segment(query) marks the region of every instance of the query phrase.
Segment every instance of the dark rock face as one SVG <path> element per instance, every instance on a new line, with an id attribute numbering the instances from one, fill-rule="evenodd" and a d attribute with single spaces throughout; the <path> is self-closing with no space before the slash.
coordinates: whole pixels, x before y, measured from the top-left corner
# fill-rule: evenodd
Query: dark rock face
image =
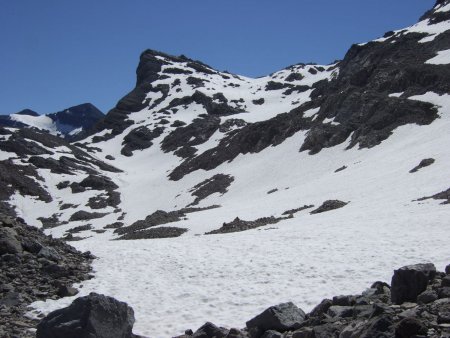
<path id="1" fill-rule="evenodd" d="M 21 220 L 10 217 L 0 213 L 0 337 L 16 337 L 31 338 L 35 335 L 27 329 L 35 327 L 36 322 L 24 316 L 28 311 L 27 306 L 34 301 L 52 298 L 54 299 L 76 294 L 77 290 L 71 287 L 72 284 L 91 278 L 90 273 L 91 269 L 90 264 L 94 257 L 89 253 L 82 254 L 63 241 L 46 236 L 40 229 L 24 224 Z"/>
<path id="2" fill-rule="evenodd" d="M 291 302 L 287 303 L 283 303 L 269 308 L 257 316 L 246 323 L 249 333 L 252 338 L 257 338 L 262 336 L 265 331 L 272 330 L 280 332 L 285 332 L 285 331 L 298 329 L 305 320 L 305 313 Z"/>
<path id="3" fill-rule="evenodd" d="M 321 206 L 314 210 L 309 213 L 313 214 L 317 214 L 320 213 L 325 212 L 336 209 L 341 208 L 348 204 L 350 202 L 345 202 L 338 200 L 328 200 L 324 202 L 323 203 Z"/>
<path id="4" fill-rule="evenodd" d="M 188 230 L 184 228 L 174 227 L 160 227 L 156 228 L 138 231 L 127 233 L 117 239 L 122 240 L 132 240 L 145 239 L 168 238 L 179 237 Z"/>
<path id="5" fill-rule="evenodd" d="M 226 193 L 228 188 L 234 180 L 233 176 L 221 174 L 217 174 L 212 177 L 200 183 L 193 187 L 190 191 L 192 195 L 197 198 L 189 205 L 196 205 L 202 200 L 215 193 L 219 193 L 224 194 Z"/>
<path id="6" fill-rule="evenodd" d="M 285 80 L 286 81 L 290 82 L 295 81 L 299 81 L 303 79 L 305 77 L 302 74 L 298 73 L 292 73 L 286 77 Z"/>
<path id="7" fill-rule="evenodd" d="M 292 86 L 291 84 L 284 83 L 272 81 L 269 81 L 266 86 L 265 89 L 267 91 L 279 90 L 281 89 L 288 88 Z"/>
<path id="8" fill-rule="evenodd" d="M 229 119 L 220 125 L 219 130 L 220 132 L 225 133 L 231 132 L 233 130 L 241 128 L 249 124 L 245 121 L 241 119 Z"/>
<path id="9" fill-rule="evenodd" d="M 83 191 L 87 188 L 98 189 L 104 189 L 111 192 L 118 187 L 110 180 L 98 171 L 120 172 L 120 170 L 99 160 L 78 147 L 59 137 L 40 131 L 26 128 L 8 132 L 11 137 L 7 140 L 0 140 L 0 150 L 11 152 L 23 163 L 11 160 L 0 161 L 0 203 L 3 211 L 9 210 L 9 214 L 13 215 L 14 211 L 8 205 L 11 195 L 17 192 L 24 196 L 31 196 L 36 197 L 45 202 L 50 202 L 52 199 L 46 188 L 44 180 L 38 173 L 37 169 L 48 169 L 55 174 L 78 175 L 81 171 L 89 176 L 80 183 L 61 182 L 57 185 L 57 189 L 64 189 L 70 185 L 73 192 Z M 60 147 L 68 148 L 67 154 L 59 156 L 57 160 L 50 157 L 41 157 L 41 155 L 54 155 L 53 151 Z M 53 223 L 57 226 L 57 219 Z"/>
<path id="10" fill-rule="evenodd" d="M 252 103 L 256 105 L 261 105 L 265 103 L 265 99 L 264 98 L 260 98 L 260 99 L 253 100 Z"/>
<path id="11" fill-rule="evenodd" d="M 184 127 L 180 127 L 171 132 L 169 135 L 164 138 L 161 144 L 161 149 L 165 152 L 175 151 L 175 154 L 183 158 L 190 158 L 195 154 L 196 150 L 194 146 L 204 143 L 219 129 L 220 121 L 220 117 L 207 115 L 201 118 L 197 118 L 190 124 Z"/>
<path id="12" fill-rule="evenodd" d="M 222 227 L 216 230 L 205 233 L 205 235 L 217 234 L 221 234 L 244 231 L 256 228 L 270 224 L 274 224 L 286 218 L 278 218 L 272 216 L 270 217 L 265 217 L 257 219 L 253 221 L 248 221 L 242 220 L 237 217 L 231 222 L 227 223 L 223 223 Z"/>
<path id="13" fill-rule="evenodd" d="M 450 202 L 450 188 L 446 190 L 431 196 L 424 197 L 417 199 L 417 201 L 421 201 L 429 199 L 441 200 L 445 200 L 440 204 L 449 204 Z"/>
<path id="14" fill-rule="evenodd" d="M 164 230 L 157 230 L 149 232 L 141 232 L 143 230 L 160 225 L 179 221 L 186 217 L 187 214 L 190 213 L 220 207 L 219 206 L 214 205 L 212 206 L 201 208 L 185 208 L 178 210 L 167 212 L 162 210 L 158 210 L 148 216 L 143 220 L 139 220 L 128 226 L 122 226 L 117 228 L 114 232 L 123 236 L 118 239 L 141 239 L 147 237 L 141 237 L 145 235 L 149 238 L 162 238 L 157 236 L 164 234 L 168 234 L 170 235 L 165 237 L 177 237 L 186 231 L 186 229 L 177 228 L 173 227 L 159 228 Z"/>
<path id="15" fill-rule="evenodd" d="M 140 150 L 148 148 L 153 145 L 152 141 L 163 133 L 164 128 L 160 127 L 157 127 L 151 130 L 144 126 L 142 126 L 132 130 L 129 134 L 124 137 L 123 146 L 121 153 L 126 156 L 132 156 L 132 152 L 135 150 Z"/>
<path id="16" fill-rule="evenodd" d="M 196 331 L 192 336 L 194 338 L 213 338 L 211 337 L 219 338 L 223 338 L 227 337 L 229 330 L 222 328 L 218 327 L 212 323 L 211 322 L 207 322 Z"/>
<path id="17" fill-rule="evenodd" d="M 240 113 L 244 110 L 237 108 L 233 107 L 227 104 L 227 101 L 219 100 L 219 103 L 215 102 L 214 99 L 199 91 L 196 91 L 193 95 L 180 98 L 173 99 L 170 103 L 165 109 L 171 109 L 178 106 L 182 106 L 189 105 L 193 103 L 202 104 L 206 111 L 208 115 L 225 116 Z"/>
<path id="18" fill-rule="evenodd" d="M 69 221 L 78 221 L 87 220 L 104 217 L 106 214 L 107 213 L 89 212 L 81 210 L 80 210 L 71 215 Z"/>
<path id="19" fill-rule="evenodd" d="M 395 329 L 395 336 L 399 338 L 408 338 L 420 335 L 426 335 L 428 331 L 426 327 L 421 321 L 416 318 L 405 318 L 398 323 Z"/>
<path id="20" fill-rule="evenodd" d="M 179 180 L 185 175 L 199 169 L 210 170 L 227 161 L 230 161 L 240 154 L 255 153 L 259 152 L 271 145 L 275 146 L 281 143 L 288 137 L 303 129 L 308 129 L 311 124 L 310 119 L 306 119 L 302 118 L 301 114 L 290 115 L 286 114 L 281 114 L 269 120 L 250 124 L 240 129 L 229 132 L 219 143 L 217 147 L 210 149 L 195 157 L 187 159 L 174 169 L 169 176 L 171 180 Z M 307 110 L 308 105 L 303 108 Z"/>
<path id="21" fill-rule="evenodd" d="M 418 295 L 425 291 L 429 281 L 435 277 L 436 273 L 436 269 L 434 265 L 430 263 L 426 264 L 421 264 L 406 266 L 394 271 L 391 284 L 391 299 L 394 304 L 401 304 L 407 301 L 416 303 Z"/>
<path id="22" fill-rule="evenodd" d="M 110 190 L 106 192 L 106 193 L 98 195 L 94 197 L 91 197 L 86 205 L 93 209 L 101 209 L 105 208 L 109 206 L 113 207 L 117 207 L 120 203 L 121 200 L 120 195 L 121 194 L 116 191 L 112 191 Z"/>
<path id="23" fill-rule="evenodd" d="M 429 166 L 435 162 L 436 161 L 432 158 L 429 158 L 421 160 L 419 164 L 408 172 L 413 173 L 414 173 L 423 168 Z"/>
<path id="24" fill-rule="evenodd" d="M 96 107 L 90 103 L 86 103 L 68 108 L 56 113 L 48 114 L 49 117 L 56 123 L 57 129 L 67 139 L 71 141 L 79 140 L 87 136 L 93 128 L 100 120 L 104 118 L 104 114 Z M 73 135 L 69 134 L 73 131 L 81 127 L 82 131 Z"/>
<path id="25" fill-rule="evenodd" d="M 38 182 L 43 180 L 42 179 L 34 168 L 29 165 L 19 165 L 10 160 L 3 161 L 0 161 L 0 200 L 5 201 L 9 200 L 10 196 L 16 191 L 18 191 L 23 195 L 36 196 L 41 200 L 49 203 L 52 199 L 48 192 L 44 189 L 41 186 Z M 35 177 L 37 181 L 29 177 Z"/>
<path id="26" fill-rule="evenodd" d="M 63 309 L 57 310 L 51 313 L 40 322 L 37 328 L 36 338 L 86 338 L 90 337 L 95 338 L 132 338 L 132 328 L 135 320 L 133 309 L 125 303 L 117 301 L 114 298 L 92 293 L 87 296 L 78 298 L 69 306 Z"/>
<path id="27" fill-rule="evenodd" d="M 80 186 L 94 190 L 113 190 L 118 188 L 118 186 L 107 177 L 104 176 L 94 175 L 91 174 L 80 182 Z"/>
<path id="28" fill-rule="evenodd" d="M 292 215 L 298 212 L 314 207 L 314 205 L 304 205 L 304 206 L 297 208 L 288 210 L 284 212 L 283 211 L 283 215 Z"/>

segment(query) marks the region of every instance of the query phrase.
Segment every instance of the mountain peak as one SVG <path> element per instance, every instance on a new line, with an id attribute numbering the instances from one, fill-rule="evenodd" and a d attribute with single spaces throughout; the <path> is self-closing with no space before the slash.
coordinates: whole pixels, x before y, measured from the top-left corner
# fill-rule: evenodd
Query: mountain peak
<path id="1" fill-rule="evenodd" d="M 162 52 L 150 49 L 148 49 L 141 53 L 138 67 L 136 71 L 137 76 L 136 87 L 145 83 L 151 83 L 161 78 L 161 73 L 163 66 L 175 66 L 179 63 L 184 63 L 194 71 L 202 72 L 207 74 L 218 73 L 213 68 L 200 61 L 191 59 L 185 56 L 186 55 L 175 56 Z M 173 69 L 169 67 L 165 72 L 169 74 L 173 74 L 177 72 L 177 68 Z"/>
<path id="2" fill-rule="evenodd" d="M 38 116 L 40 115 L 36 112 L 30 109 L 24 109 L 14 114 L 21 115 Z"/>

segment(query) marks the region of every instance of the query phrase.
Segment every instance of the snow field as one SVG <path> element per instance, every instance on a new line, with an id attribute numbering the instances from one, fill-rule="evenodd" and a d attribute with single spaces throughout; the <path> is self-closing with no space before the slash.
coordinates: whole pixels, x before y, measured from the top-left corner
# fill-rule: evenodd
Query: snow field
<path id="1" fill-rule="evenodd" d="M 245 322 L 269 306 L 291 300 L 307 312 L 324 298 L 340 294 L 360 293 L 378 279 L 389 283 L 394 268 L 420 262 L 434 262 L 440 271 L 449 263 L 450 251 L 448 246 L 450 210 L 438 200 L 411 201 L 420 197 L 432 195 L 448 188 L 449 149 L 450 145 L 448 103 L 449 97 L 429 93 L 409 99 L 419 99 L 439 104 L 441 117 L 428 126 L 408 125 L 398 128 L 390 138 L 375 148 L 344 150 L 345 144 L 311 155 L 297 152 L 304 134 L 298 133 L 277 147 L 270 147 L 257 154 L 242 155 L 210 172 L 194 172 L 179 182 L 166 183 L 148 191 L 147 204 L 127 204 L 131 214 L 148 214 L 161 201 L 182 185 L 188 186 L 215 173 L 227 173 L 236 178 L 224 196 L 214 194 L 200 205 L 221 204 L 221 208 L 188 215 L 188 220 L 169 224 L 188 227 L 190 231 L 181 237 L 172 239 L 125 241 L 108 241 L 106 236 L 94 237 L 73 244 L 80 250 L 89 250 L 100 259 L 94 260 L 95 278 L 82 283 L 81 296 L 93 291 L 107 294 L 127 302 L 134 308 L 136 316 L 135 333 L 154 337 L 169 337 L 183 332 L 188 328 L 196 329 L 206 321 L 229 327 L 245 327 Z M 285 210 L 312 203 L 318 206 L 325 200 L 335 198 L 350 202 L 345 208 L 311 216 L 308 210 L 297 213 L 293 219 L 245 232 L 222 235 L 195 236 L 220 227 L 222 222 L 231 220 L 236 216 L 250 220 L 264 216 L 279 215 Z M 147 187 L 161 179 L 161 169 L 168 164 L 162 156 L 155 159 L 154 175 L 144 176 L 144 151 L 134 161 L 132 177 L 137 177 L 121 187 L 123 193 L 130 189 L 125 201 L 133 196 L 132 191 L 137 191 L 137 184 Z M 73 297 L 56 301 L 38 302 L 32 306 L 45 313 L 69 304 Z M 426 157 L 435 157 L 436 163 L 413 174 L 408 171 Z M 333 171 L 343 165 L 349 168 L 337 173 Z M 268 196 L 267 191 L 274 188 L 280 190 Z"/>

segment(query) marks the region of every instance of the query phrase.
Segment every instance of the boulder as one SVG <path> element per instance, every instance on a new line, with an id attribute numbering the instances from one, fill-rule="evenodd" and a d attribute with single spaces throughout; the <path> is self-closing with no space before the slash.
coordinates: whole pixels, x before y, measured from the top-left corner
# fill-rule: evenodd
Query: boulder
<path id="1" fill-rule="evenodd" d="M 94 293 L 92 293 L 87 296 L 78 298 L 68 307 L 54 311 L 44 318 L 37 326 L 36 338 L 133 338 L 132 329 L 134 322 L 134 313 L 133 309 L 123 302 L 119 302 L 114 298 Z"/>
<path id="2" fill-rule="evenodd" d="M 446 276 L 442 279 L 441 286 L 444 287 L 450 287 L 450 276 Z"/>
<path id="3" fill-rule="evenodd" d="M 438 295 L 436 291 L 432 290 L 427 290 L 423 292 L 417 297 L 417 302 L 420 304 L 427 304 L 432 302 L 438 299 Z"/>
<path id="4" fill-rule="evenodd" d="M 423 323 L 418 319 L 416 318 L 404 318 L 396 325 L 395 332 L 395 337 L 400 338 L 407 338 L 414 337 L 418 335 L 426 335 L 427 333 L 427 329 Z"/>
<path id="5" fill-rule="evenodd" d="M 292 334 L 292 338 L 314 338 L 314 332 L 312 328 L 306 327 L 308 328 L 304 328 L 294 331 Z"/>
<path id="6" fill-rule="evenodd" d="M 344 328 L 341 332 L 339 336 L 339 338 L 352 338 L 359 337 L 365 328 L 365 322 L 363 321 L 354 321 L 349 323 L 349 325 Z"/>
<path id="7" fill-rule="evenodd" d="M 445 298 L 450 298 L 450 287 L 443 287 L 438 290 L 438 296 L 440 299 Z"/>
<path id="8" fill-rule="evenodd" d="M 332 298 L 333 305 L 344 306 L 349 306 L 354 305 L 355 301 L 355 296 L 341 295 L 340 296 L 336 296 Z"/>
<path id="9" fill-rule="evenodd" d="M 362 338 L 383 337 L 393 337 L 393 322 L 392 315 L 382 315 L 371 319 L 368 323 L 368 328 L 363 330 L 363 333 L 358 337 Z"/>
<path id="10" fill-rule="evenodd" d="M 242 331 L 238 329 L 234 328 L 231 328 L 226 337 L 227 338 L 248 338 L 248 335 Z"/>
<path id="11" fill-rule="evenodd" d="M 61 255 L 53 248 L 49 247 L 42 247 L 38 253 L 38 257 L 42 257 L 47 259 L 50 260 L 57 262 L 61 261 L 62 259 Z"/>
<path id="12" fill-rule="evenodd" d="M 313 309 L 309 314 L 309 317 L 319 317 L 319 318 L 323 316 L 333 304 L 332 300 L 328 299 L 324 299 L 316 306 Z"/>
<path id="13" fill-rule="evenodd" d="M 38 241 L 34 239 L 30 238 L 23 238 L 21 242 L 23 249 L 33 254 L 38 254 L 39 252 L 42 248 L 42 244 Z"/>
<path id="14" fill-rule="evenodd" d="M 14 229 L 6 227 L 2 227 L 1 229 L 0 227 L 0 255 L 7 254 L 13 254 L 22 253 L 23 251 L 21 244 L 18 240 L 17 237 L 17 233 Z"/>
<path id="15" fill-rule="evenodd" d="M 351 317 L 353 316 L 353 307 L 351 306 L 346 306 L 332 305 L 328 310 L 327 314 L 332 317 L 342 318 Z"/>
<path id="16" fill-rule="evenodd" d="M 345 202 L 338 200 L 326 200 L 323 204 L 316 209 L 310 212 L 310 214 L 316 214 L 320 213 L 325 212 L 336 209 L 341 208 L 348 204 L 350 202 Z"/>
<path id="17" fill-rule="evenodd" d="M 413 302 L 417 302 L 417 296 L 424 291 L 425 291 L 429 281 L 435 277 L 436 269 L 434 265 L 430 263 L 420 264 L 406 266 L 394 271 L 391 283 L 391 301 L 396 304 L 401 304 L 406 301 Z"/>
<path id="18" fill-rule="evenodd" d="M 254 338 L 261 337 L 264 332 L 270 330 L 274 330 L 279 332 L 283 332 L 300 328 L 301 324 L 305 319 L 305 312 L 291 302 L 287 303 L 284 303 L 270 307 L 257 316 L 250 320 L 246 323 L 250 336 Z"/>
<path id="19" fill-rule="evenodd" d="M 78 290 L 72 287 L 65 285 L 61 285 L 58 290 L 57 295 L 60 297 L 71 297 L 76 295 L 80 292 Z"/>
<path id="20" fill-rule="evenodd" d="M 224 338 L 228 335 L 228 330 L 218 327 L 212 323 L 211 322 L 207 322 L 202 326 L 194 333 L 192 337 L 195 338 Z"/>
<path id="21" fill-rule="evenodd" d="M 326 324 L 315 326 L 313 329 L 314 334 L 314 338 L 323 338 L 338 337 L 339 335 L 339 330 L 338 325 L 336 325 L 332 323 L 326 323 Z"/>
<path id="22" fill-rule="evenodd" d="M 272 330 L 268 330 L 263 334 L 262 338 L 283 338 L 283 334 L 280 333 L 276 331 Z"/>

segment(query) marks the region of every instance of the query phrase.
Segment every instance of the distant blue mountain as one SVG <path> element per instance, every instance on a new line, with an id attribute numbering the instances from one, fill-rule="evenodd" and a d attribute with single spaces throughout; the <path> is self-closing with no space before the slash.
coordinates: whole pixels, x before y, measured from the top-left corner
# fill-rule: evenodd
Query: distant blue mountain
<path id="1" fill-rule="evenodd" d="M 82 139 L 94 126 L 98 122 L 104 118 L 104 114 L 96 107 L 90 103 L 86 103 L 71 107 L 55 113 L 41 115 L 34 111 L 29 109 L 25 109 L 16 113 L 8 115 L 0 115 L 0 126 L 7 127 L 23 128 L 32 127 L 48 131 L 53 134 L 58 135 L 70 140 Z"/>

